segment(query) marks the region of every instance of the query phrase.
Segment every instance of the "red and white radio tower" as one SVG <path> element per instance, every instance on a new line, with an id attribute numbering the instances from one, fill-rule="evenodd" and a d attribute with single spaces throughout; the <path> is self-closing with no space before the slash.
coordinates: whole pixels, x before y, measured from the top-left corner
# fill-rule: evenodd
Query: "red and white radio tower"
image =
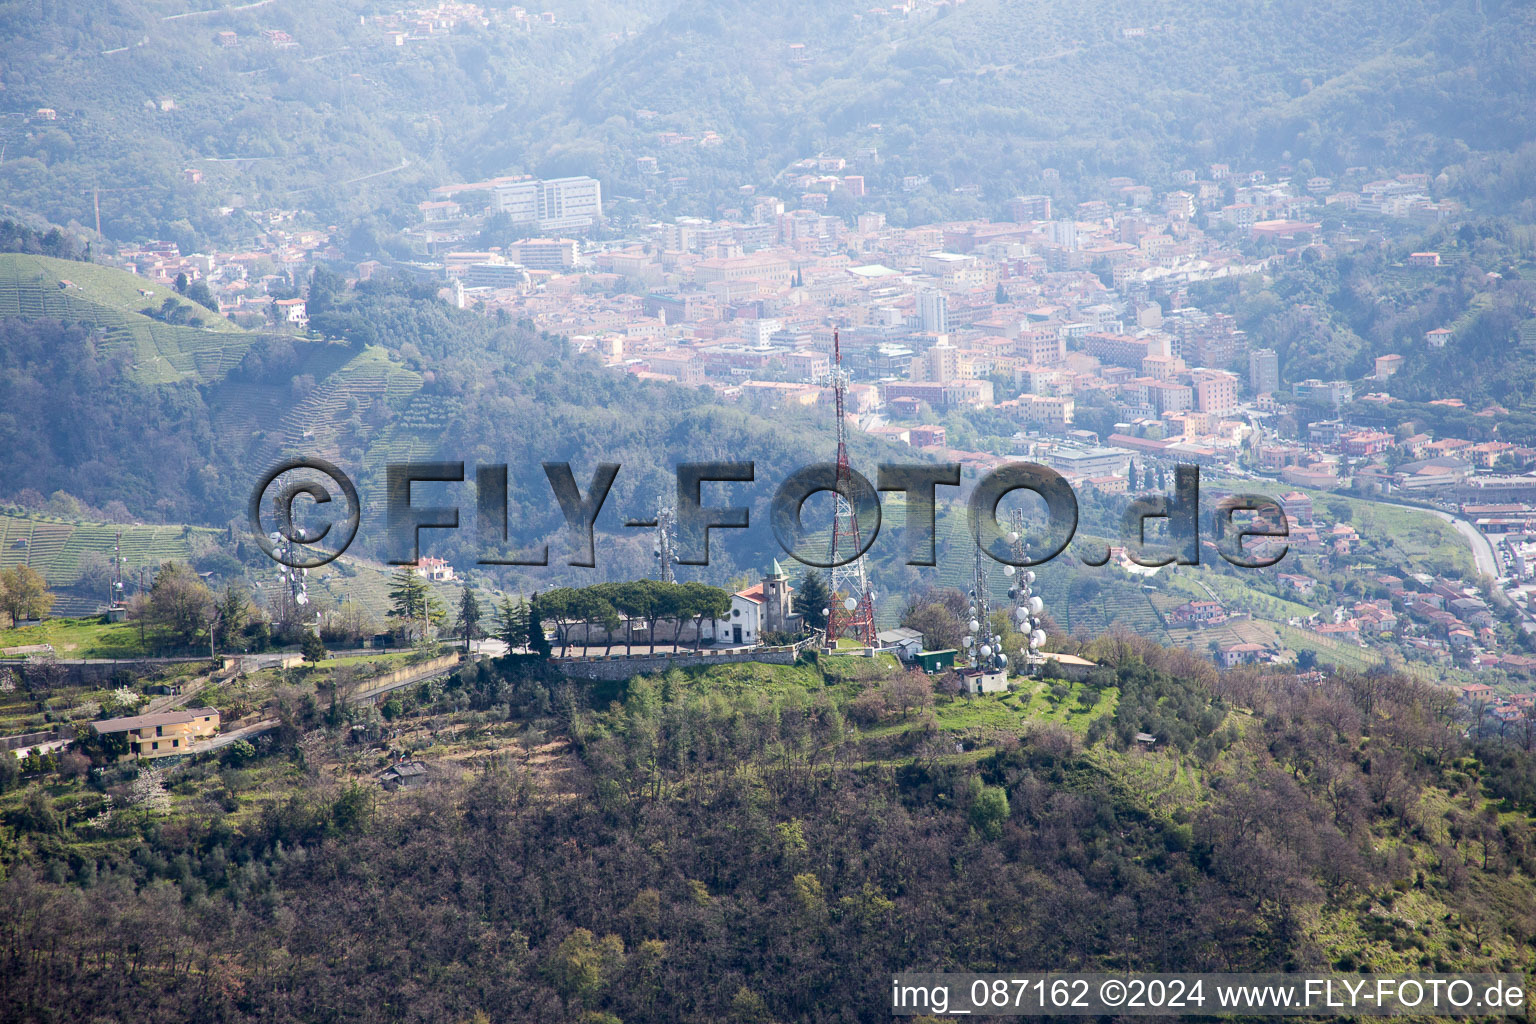
<path id="1" fill-rule="evenodd" d="M 860 554 L 841 566 L 836 564 L 860 552 L 863 545 L 856 511 L 845 495 L 852 493 L 850 464 L 846 445 L 845 402 L 848 378 L 841 366 L 839 333 L 834 329 L 834 363 L 831 380 L 835 395 L 837 447 L 836 480 L 838 488 L 830 551 L 832 600 L 828 619 L 827 636 L 829 643 L 846 636 L 868 645 L 875 644 L 874 596 L 869 586 L 864 557 Z"/>

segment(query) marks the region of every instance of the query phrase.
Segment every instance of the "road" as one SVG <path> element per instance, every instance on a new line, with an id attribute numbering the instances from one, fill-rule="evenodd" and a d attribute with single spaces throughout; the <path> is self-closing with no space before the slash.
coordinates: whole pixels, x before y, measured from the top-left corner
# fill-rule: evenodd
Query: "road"
<path id="1" fill-rule="evenodd" d="M 377 698 L 381 695 L 431 679 L 451 674 L 464 665 L 463 661 L 456 661 L 450 664 L 433 668 L 427 668 L 391 683 L 350 693 L 344 699 L 349 703 L 356 703 Z"/>
<path id="2" fill-rule="evenodd" d="M 1435 509 L 1429 509 L 1433 514 L 1451 524 L 1470 543 L 1478 572 L 1495 579 L 1503 574 L 1495 552 L 1490 542 L 1474 525 L 1466 520 L 1443 511 Z M 1495 588 L 1498 594 L 1502 596 L 1502 589 Z"/>
<path id="3" fill-rule="evenodd" d="M 280 724 L 276 719 L 265 719 L 244 727 L 221 734 L 201 744 L 195 746 L 188 751 L 189 755 L 214 751 L 242 739 L 247 739 L 265 733 Z"/>
<path id="4" fill-rule="evenodd" d="M 396 173 L 409 167 L 412 161 L 404 157 L 399 165 L 348 179 L 337 184 L 343 187 L 352 185 L 383 176 Z M 298 195 L 324 186 L 319 184 L 291 190 L 286 194 L 291 196 Z"/>

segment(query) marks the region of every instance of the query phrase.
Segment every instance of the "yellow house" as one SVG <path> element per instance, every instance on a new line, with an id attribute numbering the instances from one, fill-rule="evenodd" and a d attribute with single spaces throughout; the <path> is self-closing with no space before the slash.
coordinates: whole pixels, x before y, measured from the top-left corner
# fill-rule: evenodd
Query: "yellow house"
<path id="1" fill-rule="evenodd" d="M 150 758 L 187 753 L 196 742 L 217 736 L 220 724 L 220 713 L 210 706 L 114 719 L 91 723 L 97 736 L 120 733 L 126 734 L 129 755 Z"/>

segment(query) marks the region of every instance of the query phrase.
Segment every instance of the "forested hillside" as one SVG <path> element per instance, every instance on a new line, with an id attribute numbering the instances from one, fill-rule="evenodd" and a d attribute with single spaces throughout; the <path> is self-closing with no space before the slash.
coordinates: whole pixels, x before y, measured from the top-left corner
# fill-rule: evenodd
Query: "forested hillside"
<path id="1" fill-rule="evenodd" d="M 303 206 L 335 220 L 352 258 L 384 254 L 388 236 L 417 219 L 414 206 L 435 183 L 504 173 L 595 174 L 611 197 L 712 209 L 737 197 L 738 185 L 769 186 L 792 160 L 824 152 L 852 159 L 893 218 L 914 224 L 947 216 L 995 215 L 1003 198 L 1040 188 L 1042 167 L 1058 168 L 1065 184 L 1124 173 L 1145 180 L 1210 161 L 1296 162 L 1304 173 L 1337 174 L 1351 166 L 1412 167 L 1447 176 L 1443 186 L 1470 200 L 1520 201 L 1535 161 L 1528 54 L 1535 34 L 1530 6 L 1514 2 L 1287 4 L 1100 0 L 1084 5 L 974 0 L 955 6 L 916 5 L 907 16 L 845 0 L 828 4 L 795 1 L 772 12 L 735 0 L 631 0 L 622 4 L 572 3 L 526 24 L 508 7 L 487 5 L 490 26 L 464 26 L 396 46 L 380 25 L 397 7 L 364 0 L 309 6 L 287 0 L 203 10 L 176 0 L 115 0 L 104 5 L 0 4 L 7 59 L 1 68 L 0 179 L 10 204 L 60 223 L 93 226 L 98 201 L 104 234 L 118 240 L 170 237 L 190 252 L 207 244 L 236 245 L 262 230 L 242 209 Z M 903 193 L 903 176 L 929 175 L 931 186 Z M 636 156 L 657 156 L 660 176 L 641 174 Z M 662 145 L 662 131 L 690 136 L 686 144 Z"/>
<path id="2" fill-rule="evenodd" d="M 118 240 L 169 237 L 191 252 L 212 241 L 229 247 L 264 230 L 237 208 L 302 206 L 342 216 L 342 226 L 359 225 L 358 248 L 368 253 L 374 224 L 387 228 L 394 209 L 410 210 L 426 188 L 452 175 L 466 135 L 500 109 L 521 120 L 551 101 L 622 35 L 644 24 L 648 1 L 562 4 L 557 25 L 498 23 L 494 30 L 447 33 L 398 48 L 377 20 L 402 6 L 363 0 L 311 5 L 288 0 L 219 5 L 179 0 L 115 0 L 100 4 L 37 5 L 19 1 L 0 4 L 4 59 L 0 64 L 0 187 L 7 203 L 62 224 L 94 225 L 93 201 L 99 199 L 103 233 Z M 37 121 L 38 108 L 54 110 L 55 120 Z M 187 167 L 203 173 L 199 184 L 182 173 Z M 218 33 L 235 34 L 222 45 Z"/>
<path id="3" fill-rule="evenodd" d="M 615 51 L 529 132 L 549 165 L 602 165 L 605 177 L 645 184 L 616 154 L 655 153 L 665 174 L 689 174 L 689 194 L 771 179 L 791 160 L 824 152 L 852 158 L 862 149 L 878 150 L 880 163 L 861 160 L 857 170 L 886 192 L 898 191 L 904 175 L 932 175 L 933 191 L 887 201 L 915 224 L 965 210 L 965 200 L 946 197 L 951 187 L 980 186 L 983 211 L 1018 191 L 1039 187 L 1039 169 L 1055 166 L 1066 179 L 1124 174 L 1139 178 L 1227 159 L 1305 160 L 1309 172 L 1336 174 L 1353 165 L 1413 165 L 1435 173 L 1478 152 L 1514 150 L 1530 138 L 1532 107 L 1526 55 L 1533 35 L 1531 10 L 1519 3 L 1378 5 L 1367 3 L 1202 3 L 1181 5 L 1121 0 L 1070 5 L 976 0 L 952 7 L 919 6 L 907 20 L 856 4 L 795 3 L 767 19 L 751 4 L 684 0 L 661 22 Z M 657 146 L 660 130 L 721 134 L 715 148 Z M 488 141 L 494 167 L 514 152 Z M 519 139 L 507 114 L 493 131 Z M 636 107 L 656 115 L 637 121 Z"/>
<path id="4" fill-rule="evenodd" d="M 139 1015 L 222 1019 L 646 1021 L 859 1021 L 888 1019 L 887 979 L 894 970 L 1398 971 L 1517 970 L 1532 956 L 1531 755 L 1512 743 L 1474 748 L 1460 736 L 1449 693 L 1388 674 L 1340 674 L 1321 686 L 1248 671 L 1222 676 L 1193 656 L 1108 637 L 1086 651 L 1103 664 L 1085 683 L 1028 679 L 1014 695 L 956 698 L 886 662 L 834 657 L 790 667 L 726 666 L 585 691 L 520 663 L 485 664 L 409 694 L 384 711 L 397 742 L 422 750 L 438 780 L 419 794 L 381 794 L 359 776 L 377 761 L 355 743 L 383 735 L 376 708 L 325 706 L 309 686 L 279 690 L 284 725 L 270 745 L 180 770 L 169 794 L 104 814 L 101 794 L 68 779 L 9 805 L 0 856 L 13 863 L 0 889 L 0 1011 L 14 1021 L 112 1018 L 127 1004 Z M 1145 729 L 1161 738 L 1151 751 L 1132 738 Z"/>

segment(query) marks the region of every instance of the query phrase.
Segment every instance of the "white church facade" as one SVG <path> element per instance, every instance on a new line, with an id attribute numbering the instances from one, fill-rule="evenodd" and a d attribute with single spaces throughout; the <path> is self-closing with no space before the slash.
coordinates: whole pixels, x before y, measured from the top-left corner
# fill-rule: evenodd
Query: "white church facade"
<path id="1" fill-rule="evenodd" d="M 758 583 L 732 595 L 731 608 L 726 618 L 713 620 L 710 633 L 717 643 L 736 645 L 756 645 L 764 633 L 798 632 L 802 618 L 793 611 L 793 588 L 779 563 L 775 560 L 769 573 Z"/>

